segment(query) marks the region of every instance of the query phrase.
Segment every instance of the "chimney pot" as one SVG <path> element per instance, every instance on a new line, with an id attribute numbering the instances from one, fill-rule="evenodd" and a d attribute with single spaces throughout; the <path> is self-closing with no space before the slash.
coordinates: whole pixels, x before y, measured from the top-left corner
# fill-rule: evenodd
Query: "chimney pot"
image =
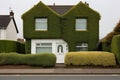
<path id="1" fill-rule="evenodd" d="M 55 6 L 55 3 L 52 4 Z"/>
<path id="2" fill-rule="evenodd" d="M 10 13 L 10 17 L 14 17 L 14 13 L 11 9 Z"/>

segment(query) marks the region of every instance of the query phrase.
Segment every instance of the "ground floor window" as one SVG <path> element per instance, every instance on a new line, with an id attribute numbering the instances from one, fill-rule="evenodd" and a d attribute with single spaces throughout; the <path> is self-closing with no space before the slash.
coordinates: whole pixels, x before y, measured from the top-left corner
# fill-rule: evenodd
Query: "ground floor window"
<path id="1" fill-rule="evenodd" d="M 77 43 L 76 46 L 76 50 L 79 51 L 88 51 L 88 43 L 84 43 L 80 42 L 81 43 Z"/>
<path id="2" fill-rule="evenodd" d="M 52 53 L 52 43 L 36 43 L 36 53 Z"/>

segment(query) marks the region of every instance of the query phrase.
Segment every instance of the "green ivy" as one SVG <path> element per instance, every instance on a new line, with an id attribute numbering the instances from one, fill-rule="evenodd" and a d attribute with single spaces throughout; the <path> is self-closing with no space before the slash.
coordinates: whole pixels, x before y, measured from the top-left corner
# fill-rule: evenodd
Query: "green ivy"
<path id="1" fill-rule="evenodd" d="M 27 50 L 28 49 L 30 49 L 31 43 L 30 39 L 61 39 L 65 40 L 68 44 L 69 45 L 69 49 L 70 51 L 74 51 L 76 50 L 75 47 L 77 42 L 87 42 L 89 46 L 88 49 L 89 50 L 95 50 L 99 39 L 99 26 L 100 14 L 92 9 L 87 5 L 81 2 L 77 4 L 78 5 L 72 7 L 72 8 L 62 15 L 61 15 L 57 13 L 41 2 L 40 2 L 28 11 L 22 15 L 23 23 L 24 38 L 26 38 L 26 48 L 27 54 L 28 53 L 30 53 L 30 50 Z M 38 17 L 44 17 L 48 18 L 48 31 L 35 31 L 35 18 Z M 87 18 L 88 20 L 87 27 L 88 25 L 88 30 L 86 31 L 75 31 L 75 19 L 78 18 Z"/>
<path id="2" fill-rule="evenodd" d="M 117 35 L 113 37 L 112 42 L 111 49 L 112 53 L 114 53 L 116 57 L 118 64 L 120 64 L 120 35 Z"/>

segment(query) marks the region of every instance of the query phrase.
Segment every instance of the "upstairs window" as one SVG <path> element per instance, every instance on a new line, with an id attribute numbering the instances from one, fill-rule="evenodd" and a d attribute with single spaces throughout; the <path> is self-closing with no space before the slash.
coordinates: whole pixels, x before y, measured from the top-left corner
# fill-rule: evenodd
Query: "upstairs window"
<path id="1" fill-rule="evenodd" d="M 79 51 L 88 51 L 88 43 L 77 43 L 76 46 L 76 50 Z"/>
<path id="2" fill-rule="evenodd" d="M 47 18 L 36 18 L 35 21 L 35 30 L 45 30 L 46 32 L 47 29 L 47 25 L 48 27 L 47 22 L 48 21 Z"/>
<path id="3" fill-rule="evenodd" d="M 87 19 L 85 18 L 78 18 L 77 20 L 76 18 L 76 22 L 75 26 L 77 27 L 75 27 L 77 31 L 82 30 L 87 30 Z"/>

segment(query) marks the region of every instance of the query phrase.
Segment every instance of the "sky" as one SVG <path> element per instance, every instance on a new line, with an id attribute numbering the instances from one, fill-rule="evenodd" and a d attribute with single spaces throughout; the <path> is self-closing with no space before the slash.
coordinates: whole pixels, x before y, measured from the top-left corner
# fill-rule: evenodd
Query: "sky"
<path id="1" fill-rule="evenodd" d="M 79 3 L 80 1 L 89 3 L 89 6 L 93 9 L 100 13 L 101 17 L 100 24 L 99 22 L 100 36 L 99 34 L 100 39 L 107 35 L 110 31 L 111 32 L 116 25 L 120 19 L 120 9 L 119 11 L 120 5 L 120 0 L 0 0 L 0 15 L 9 15 L 10 9 L 13 10 L 14 14 L 14 17 L 16 21 L 17 26 L 19 30 L 18 38 L 19 36 L 19 38 L 23 38 L 23 23 L 21 18 L 22 14 L 29 10 L 31 8 L 35 5 L 40 1 L 42 1 L 44 4 L 49 5 L 53 5 L 54 2 L 57 5 L 75 5 Z"/>

